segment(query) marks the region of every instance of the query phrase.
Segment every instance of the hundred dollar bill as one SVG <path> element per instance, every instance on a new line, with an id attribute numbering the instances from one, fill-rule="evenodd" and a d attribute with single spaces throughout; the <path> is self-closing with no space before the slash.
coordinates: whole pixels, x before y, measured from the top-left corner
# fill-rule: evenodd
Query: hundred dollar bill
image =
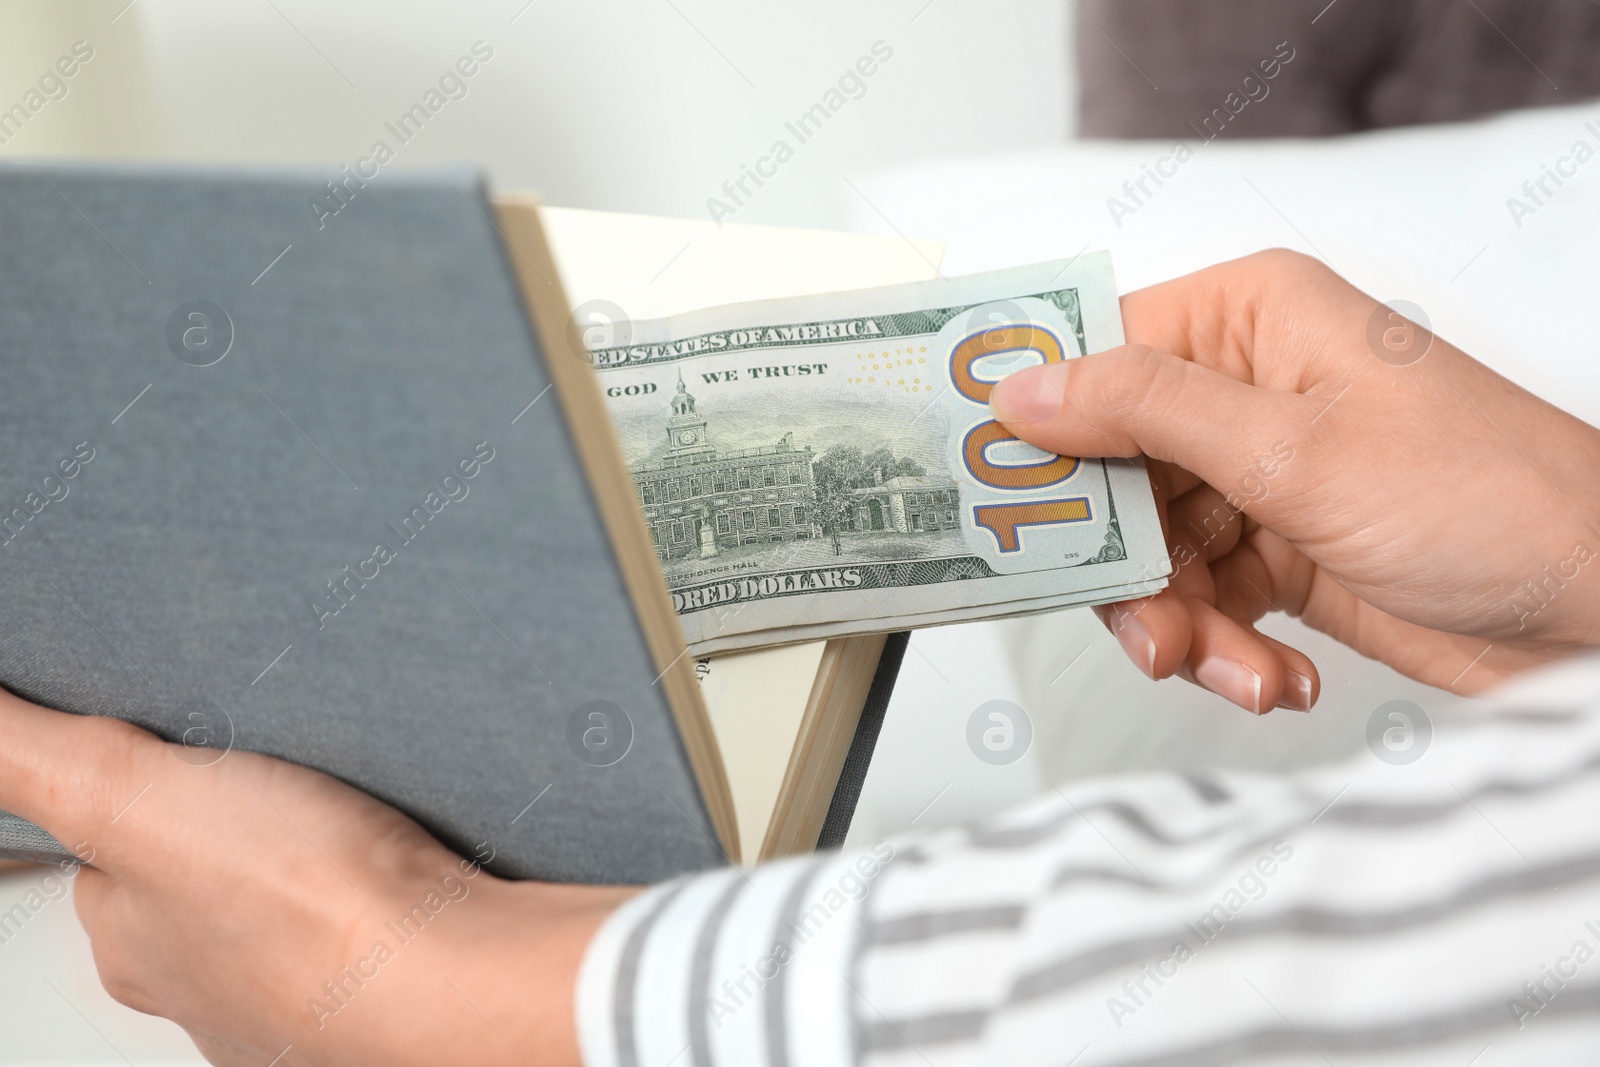
<path id="1" fill-rule="evenodd" d="M 633 487 L 693 653 L 698 655 L 766 645 L 1026 613 L 1141 596 L 1163 587 L 1170 565 L 1142 461 L 1059 458 L 1016 440 L 991 418 L 986 401 L 995 380 L 1030 365 L 1070 359 L 1124 342 L 1110 257 L 1101 253 L 1058 262 L 902 285 L 714 308 L 663 319 L 614 323 L 604 337 L 584 337 L 629 465 Z"/>

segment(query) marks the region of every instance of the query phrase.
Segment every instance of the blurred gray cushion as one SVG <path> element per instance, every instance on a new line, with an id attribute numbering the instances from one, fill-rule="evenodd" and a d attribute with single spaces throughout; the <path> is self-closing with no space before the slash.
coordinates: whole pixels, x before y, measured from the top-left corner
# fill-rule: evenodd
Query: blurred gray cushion
<path id="1" fill-rule="evenodd" d="M 1316 136 L 1403 125 L 1453 121 L 1520 107 L 1577 102 L 1600 94 L 1600 4 L 1578 0 L 1333 0 L 1080 0 L 1077 33 L 1081 136 L 1123 138 Z M 1270 81 L 1262 78 L 1259 63 L 1272 59 L 1283 43 L 1293 56 Z M 1219 108 L 1228 121 L 1203 124 Z"/>

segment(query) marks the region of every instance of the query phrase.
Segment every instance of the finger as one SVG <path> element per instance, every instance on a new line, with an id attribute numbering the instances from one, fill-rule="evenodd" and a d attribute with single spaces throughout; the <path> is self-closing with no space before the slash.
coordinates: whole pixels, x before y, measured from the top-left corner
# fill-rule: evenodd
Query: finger
<path id="1" fill-rule="evenodd" d="M 1308 712 L 1320 694 L 1320 676 L 1310 659 L 1297 650 L 1215 611 L 1204 600 L 1182 597 L 1170 589 L 1157 596 L 1094 608 L 1097 615 L 1118 640 L 1127 656 L 1145 675 L 1158 678 L 1177 674 L 1259 715 L 1275 706 Z M 1271 705 L 1265 703 L 1273 692 L 1278 693 Z"/>
<path id="2" fill-rule="evenodd" d="M 1272 611 L 1281 611 L 1291 616 L 1302 615 L 1317 572 L 1316 566 L 1290 542 L 1264 528 L 1254 528 L 1248 519 L 1244 524 L 1244 537 L 1234 550 L 1212 564 L 1211 570 L 1216 582 L 1216 604 L 1223 612 L 1248 625 Z"/>
<path id="3" fill-rule="evenodd" d="M 1174 566 L 1165 589 L 1151 596 L 1105 605 L 1095 609 L 1102 622 L 1118 640 L 1131 662 L 1152 679 L 1168 678 L 1186 663 L 1192 634 L 1192 620 L 1188 600 L 1194 598 L 1211 602 L 1217 593 L 1207 563 L 1207 546 L 1197 535 L 1188 517 L 1205 510 L 1207 498 L 1195 496 L 1196 490 L 1179 498 L 1177 512 L 1170 505 L 1162 511 L 1163 525 Z M 1239 523 L 1235 522 L 1214 540 L 1230 545 L 1238 537 Z"/>
<path id="4" fill-rule="evenodd" d="M 1181 539 L 1201 559 L 1210 562 L 1231 552 L 1239 542 L 1243 532 L 1241 513 L 1230 505 L 1221 493 L 1209 485 L 1201 484 L 1168 504 L 1169 543 Z"/>
<path id="5" fill-rule="evenodd" d="M 33 704 L 0 690 L 0 808 L 35 823 L 80 856 L 87 852 L 103 860 L 116 820 L 155 779 L 147 771 L 164 750 L 164 743 L 148 732 L 116 720 L 60 713 Z"/>
<path id="6" fill-rule="evenodd" d="M 1251 470 L 1307 424 L 1320 407 L 1315 400 L 1297 394 L 1255 387 L 1203 366 L 1145 346 L 1131 345 L 1069 361 L 1030 367 L 1000 380 L 991 393 L 991 410 L 1012 434 L 1040 448 L 1062 455 L 1099 457 L 1144 455 L 1182 467 L 1225 492 L 1241 491 Z"/>
<path id="7" fill-rule="evenodd" d="M 1309 712 L 1320 696 L 1320 674 L 1308 656 L 1299 650 L 1268 635 L 1255 632 L 1258 638 L 1277 653 L 1284 670 L 1284 679 L 1282 691 L 1276 706 L 1299 712 Z"/>
<path id="8" fill-rule="evenodd" d="M 1149 678 L 1158 679 L 1170 675 L 1182 662 L 1182 649 L 1187 649 L 1189 638 L 1189 619 L 1187 611 L 1164 591 L 1153 596 L 1093 607 L 1095 614 L 1117 640 L 1130 662 Z"/>
<path id="9" fill-rule="evenodd" d="M 1263 541 L 1272 540 L 1265 546 L 1270 550 L 1283 543 L 1265 533 L 1243 542 L 1211 564 L 1216 609 L 1239 624 L 1276 652 L 1284 671 L 1283 691 L 1277 705 L 1298 711 L 1309 711 L 1320 692 L 1319 672 L 1304 653 L 1254 629 L 1253 623 L 1274 610 L 1298 611 L 1299 602 L 1287 603 L 1283 600 L 1284 587 L 1295 583 L 1284 581 L 1304 558 L 1295 553 L 1262 552 Z M 1276 575 L 1268 555 L 1275 557 L 1283 576 Z"/>
<path id="10" fill-rule="evenodd" d="M 1277 705 L 1282 696 L 1285 670 L 1276 648 L 1261 635 L 1222 613 L 1205 601 L 1190 597 L 1186 602 L 1190 610 L 1193 634 L 1187 657 L 1180 675 L 1255 714 L 1264 714 Z"/>
<path id="11" fill-rule="evenodd" d="M 1095 607 L 1095 612 L 1117 640 L 1130 660 L 1146 676 L 1157 680 L 1169 677 L 1183 669 L 1188 658 L 1194 635 L 1193 616 L 1189 600 L 1206 600 L 1210 594 L 1210 580 L 1203 566 L 1196 565 L 1175 573 L 1167 588 L 1151 596 Z"/>
<path id="12" fill-rule="evenodd" d="M 1155 461 L 1147 461 L 1147 470 L 1158 506 L 1183 495 L 1203 483 L 1196 475 L 1176 465 Z"/>
<path id="13" fill-rule="evenodd" d="M 1248 627 L 1270 612 L 1285 606 L 1277 602 L 1274 579 L 1269 567 L 1253 544 L 1245 542 L 1212 564 L 1211 570 L 1216 588 L 1215 603 L 1218 610 Z"/>
<path id="14" fill-rule="evenodd" d="M 1385 662 L 1399 672 L 1424 683 L 1461 694 L 1476 695 L 1501 684 L 1525 668 L 1526 664 L 1481 637 L 1437 631 L 1395 616 L 1375 606 L 1343 587 L 1328 571 L 1314 567 L 1300 621 L 1311 628 L 1327 634 L 1365 656 Z"/>

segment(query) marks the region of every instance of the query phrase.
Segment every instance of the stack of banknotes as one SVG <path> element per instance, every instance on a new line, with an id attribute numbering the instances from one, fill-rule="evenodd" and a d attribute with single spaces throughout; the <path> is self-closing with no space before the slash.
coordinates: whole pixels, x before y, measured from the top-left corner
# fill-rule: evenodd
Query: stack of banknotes
<path id="1" fill-rule="evenodd" d="M 1162 588 L 1171 568 L 1142 460 L 1057 457 L 1014 439 L 991 416 L 987 402 L 994 382 L 1016 370 L 1116 347 L 1125 340 L 1109 255 L 1091 254 L 1076 259 L 895 286 L 718 307 L 651 321 L 621 321 L 581 335 L 606 396 L 638 501 L 694 655 L 1039 612 L 1139 597 Z"/>

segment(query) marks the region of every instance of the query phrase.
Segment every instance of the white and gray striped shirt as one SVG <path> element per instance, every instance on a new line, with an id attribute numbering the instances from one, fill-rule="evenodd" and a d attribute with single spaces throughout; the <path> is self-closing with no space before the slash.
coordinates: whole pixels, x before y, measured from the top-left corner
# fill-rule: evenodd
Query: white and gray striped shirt
<path id="1" fill-rule="evenodd" d="M 721 1067 L 725 1065 L 923 1067 L 976 1063 L 1094 1067 L 1342 1063 L 1492 1067 L 1497 1064 L 1600 1063 L 1600 660 L 1560 667 L 1491 703 L 1465 704 L 1439 723 L 1422 758 L 1396 767 L 1370 755 L 1344 766 L 1285 777 L 1237 774 L 1128 777 L 1070 787 L 982 826 L 884 842 L 864 854 L 829 854 L 681 879 L 636 897 L 605 924 L 589 950 L 578 984 L 579 1037 L 590 1067 Z"/>

